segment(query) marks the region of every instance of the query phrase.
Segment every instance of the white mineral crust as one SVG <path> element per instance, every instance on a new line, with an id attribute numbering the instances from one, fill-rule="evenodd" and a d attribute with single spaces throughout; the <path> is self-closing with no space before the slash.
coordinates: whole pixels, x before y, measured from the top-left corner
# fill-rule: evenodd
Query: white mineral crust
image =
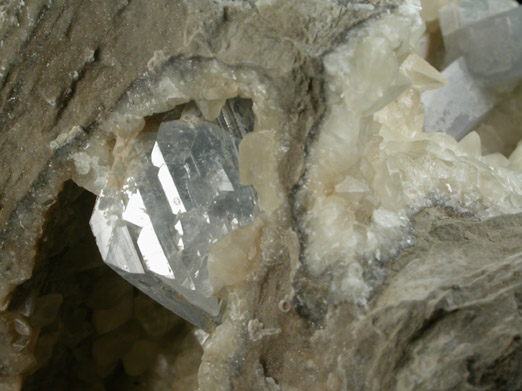
<path id="1" fill-rule="evenodd" d="M 315 276 L 332 275 L 331 298 L 340 302 L 348 300 L 363 305 L 380 279 L 379 264 L 397 253 L 399 249 L 413 244 L 410 229 L 410 216 L 421 208 L 441 204 L 458 210 L 471 212 L 483 218 L 522 211 L 522 175 L 518 167 L 497 166 L 481 155 L 480 138 L 474 133 L 457 142 L 479 122 L 493 106 L 494 100 L 490 94 L 479 87 L 467 71 L 463 60 L 458 60 L 441 75 L 419 57 L 409 57 L 416 49 L 416 44 L 425 29 L 418 15 L 418 2 L 410 1 L 391 14 L 352 35 L 346 45 L 341 46 L 325 58 L 329 94 L 327 98 L 330 109 L 308 159 L 308 175 L 304 191 L 308 194 L 306 263 Z M 433 91 L 421 92 L 427 89 L 440 87 L 446 77 L 448 85 Z M 444 133 L 425 133 L 423 128 Z M 422 102 L 426 105 L 426 119 Z"/>

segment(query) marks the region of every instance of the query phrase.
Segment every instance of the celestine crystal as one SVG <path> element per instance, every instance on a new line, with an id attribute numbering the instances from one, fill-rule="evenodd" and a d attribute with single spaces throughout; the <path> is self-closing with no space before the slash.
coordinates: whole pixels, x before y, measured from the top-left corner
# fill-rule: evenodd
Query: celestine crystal
<path id="1" fill-rule="evenodd" d="M 440 27 L 445 49 L 445 62 L 449 65 L 441 72 L 448 80 L 448 84 L 441 89 L 424 92 L 422 99 L 425 109 L 426 120 L 424 130 L 429 132 L 436 131 L 450 134 L 459 140 L 476 128 L 497 103 L 495 92 L 510 91 L 522 77 L 522 8 L 513 0 L 464 0 L 447 5 L 440 10 Z"/>
<path id="2" fill-rule="evenodd" d="M 238 145 L 240 140 L 225 126 L 228 122 L 218 121 L 223 127 L 212 122 L 202 121 L 196 124 L 182 120 L 162 122 L 157 133 L 143 133 L 135 142 L 129 153 L 115 165 L 107 183 L 97 201 L 91 220 L 91 225 L 104 261 L 127 280 L 163 305 L 201 328 L 207 328 L 219 318 L 220 304 L 212 294 L 207 268 L 207 252 L 211 244 L 227 233 L 252 221 L 256 207 L 256 195 L 253 189 L 240 183 L 238 165 Z"/>

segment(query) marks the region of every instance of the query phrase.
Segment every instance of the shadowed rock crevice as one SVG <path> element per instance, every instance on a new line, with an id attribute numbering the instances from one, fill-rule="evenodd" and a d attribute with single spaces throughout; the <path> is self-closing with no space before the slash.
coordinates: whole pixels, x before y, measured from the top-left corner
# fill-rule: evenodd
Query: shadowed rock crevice
<path id="1" fill-rule="evenodd" d="M 192 327 L 138 291 L 118 276 L 102 262 L 88 224 L 95 197 L 71 182 L 67 182 L 47 217 L 47 222 L 39 247 L 38 259 L 32 278 L 15 290 L 9 309 L 15 320 L 14 326 L 19 334 L 19 351 L 12 354 L 15 361 L 24 356 L 27 363 L 23 371 L 25 375 L 23 391 L 50 389 L 57 390 L 129 390 L 140 389 L 150 382 L 149 377 L 156 378 L 158 369 L 172 382 L 185 382 L 187 387 L 194 382 L 201 348 L 192 333 Z M 174 363 L 181 356 L 186 360 L 184 373 L 172 372 L 173 368 L 162 368 L 165 362 Z"/>

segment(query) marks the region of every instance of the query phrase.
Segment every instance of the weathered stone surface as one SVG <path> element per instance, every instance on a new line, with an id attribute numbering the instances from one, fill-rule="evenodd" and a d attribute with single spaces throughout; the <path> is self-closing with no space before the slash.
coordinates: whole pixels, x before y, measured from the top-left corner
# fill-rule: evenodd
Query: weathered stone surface
<path id="1" fill-rule="evenodd" d="M 272 298 L 256 306 L 255 315 L 262 330 L 280 329 L 261 338 L 250 338 L 247 347 L 238 350 L 234 359 L 233 389 L 270 390 L 271 378 L 283 389 L 308 390 L 434 390 L 470 389 L 514 390 L 522 384 L 522 379 L 518 369 L 522 363 L 521 348 L 522 320 L 520 315 L 522 284 L 520 277 L 522 270 L 522 246 L 520 242 L 522 215 L 504 216 L 480 222 L 439 209 L 425 209 L 414 218 L 415 246 L 405 250 L 386 267 L 386 283 L 374 292 L 366 306 L 334 305 L 323 292 L 312 285 L 314 281 L 301 271 L 293 281 L 297 301 L 289 312 L 274 310 L 280 300 L 285 300 L 285 292 L 280 289 L 290 278 L 291 255 L 286 253 L 286 261 L 266 272 L 273 276 L 255 290 L 254 296 Z M 314 294 L 307 297 L 306 291 Z"/>

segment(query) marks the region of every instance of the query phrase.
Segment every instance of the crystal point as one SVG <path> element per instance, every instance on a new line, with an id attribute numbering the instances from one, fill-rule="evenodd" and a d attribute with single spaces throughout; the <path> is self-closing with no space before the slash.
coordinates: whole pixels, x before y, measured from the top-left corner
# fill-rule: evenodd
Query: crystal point
<path id="1" fill-rule="evenodd" d="M 425 107 L 425 119 L 424 130 L 430 132 L 442 132 L 450 134 L 459 140 L 475 127 L 495 105 L 495 97 L 489 92 L 478 84 L 469 71 L 464 58 L 461 57 L 443 71 L 442 75 L 447 78 L 448 82 L 444 87 L 435 90 L 425 91 L 422 95 L 422 102 Z"/>
<path id="2" fill-rule="evenodd" d="M 113 168 L 113 172 L 97 201 L 91 220 L 91 225 L 104 261 L 123 277 L 163 305 L 202 329 L 219 320 L 220 304 L 212 294 L 207 267 L 207 253 L 211 245 L 224 235 L 251 222 L 255 216 L 257 199 L 253 188 L 240 184 L 238 164 L 238 137 L 252 129 L 242 122 L 240 130 L 238 122 L 243 118 L 229 105 L 216 123 L 204 121 L 195 124 L 180 120 L 161 122 L 157 134 L 145 133 L 136 140 L 130 153 Z"/>

